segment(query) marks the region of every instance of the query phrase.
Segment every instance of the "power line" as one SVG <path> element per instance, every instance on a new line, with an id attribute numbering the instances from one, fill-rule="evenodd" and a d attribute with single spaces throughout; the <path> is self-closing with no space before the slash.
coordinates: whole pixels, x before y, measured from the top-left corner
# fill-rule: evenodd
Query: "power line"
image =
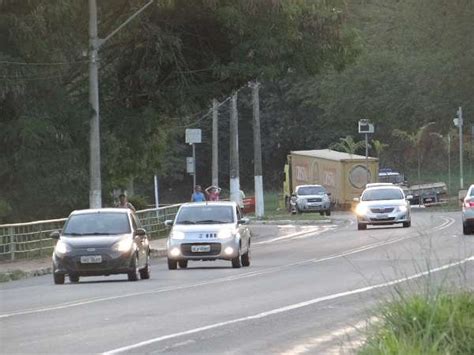
<path id="1" fill-rule="evenodd" d="M 0 64 L 10 65 L 27 66 L 48 66 L 61 65 L 80 64 L 84 64 L 89 63 L 89 60 L 80 60 L 82 61 L 61 62 L 29 62 L 5 61 L 0 61 Z"/>

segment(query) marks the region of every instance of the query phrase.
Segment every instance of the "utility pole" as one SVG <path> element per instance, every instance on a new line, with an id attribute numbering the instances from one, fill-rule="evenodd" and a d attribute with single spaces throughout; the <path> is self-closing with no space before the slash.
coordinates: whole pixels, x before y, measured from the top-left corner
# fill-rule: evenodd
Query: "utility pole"
<path id="1" fill-rule="evenodd" d="M 259 94 L 259 88 L 260 84 L 257 82 L 255 82 L 250 85 L 252 89 L 253 111 L 253 127 L 254 149 L 254 183 L 256 202 L 256 218 L 264 218 L 264 198 L 263 187 L 262 164 L 261 142 L 260 121 Z"/>
<path id="2" fill-rule="evenodd" d="M 451 190 L 451 137 L 449 131 L 447 136 L 448 146 L 448 191 L 450 194 Z"/>
<path id="3" fill-rule="evenodd" d="M 98 70 L 98 49 L 99 47 L 97 31 L 97 9 L 96 0 L 89 0 L 89 8 L 90 12 L 89 23 L 89 43 L 90 47 L 89 54 L 89 102 L 91 111 L 90 128 L 90 183 L 89 202 L 90 208 L 102 208 L 101 177 L 101 169 L 100 138 L 99 105 Z"/>
<path id="4" fill-rule="evenodd" d="M 89 0 L 89 86 L 89 102 L 91 110 L 90 129 L 90 160 L 89 168 L 90 180 L 89 203 L 90 208 L 102 208 L 101 175 L 100 131 L 99 98 L 99 85 L 98 66 L 99 54 L 98 52 L 102 45 L 118 32 L 132 20 L 154 2 L 154 0 L 150 0 L 147 4 L 137 11 L 107 36 L 103 39 L 98 37 L 97 20 L 97 7 L 96 0 Z"/>
<path id="5" fill-rule="evenodd" d="M 463 174 L 463 124 L 462 107 L 459 107 L 456 117 L 453 121 L 455 125 L 459 128 L 459 145 L 460 165 L 460 189 L 464 189 Z"/>
<path id="6" fill-rule="evenodd" d="M 240 193 L 239 166 L 239 159 L 238 136 L 238 123 L 237 100 L 237 92 L 235 92 L 232 97 L 231 101 L 230 124 L 230 200 L 234 201 L 240 205 L 242 204 Z"/>
<path id="7" fill-rule="evenodd" d="M 218 103 L 216 99 L 213 100 L 212 115 L 212 186 L 218 186 Z"/>

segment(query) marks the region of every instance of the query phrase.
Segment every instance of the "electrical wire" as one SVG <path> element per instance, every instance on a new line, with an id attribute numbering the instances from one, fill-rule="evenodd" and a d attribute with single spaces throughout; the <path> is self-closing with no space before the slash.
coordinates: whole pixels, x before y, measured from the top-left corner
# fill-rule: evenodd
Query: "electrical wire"
<path id="1" fill-rule="evenodd" d="M 29 62 L 31 63 L 26 62 L 8 61 L 0 60 L 0 64 L 8 65 L 29 66 L 50 66 L 78 64 L 82 64 L 89 63 L 89 60 L 76 61 L 68 62 Z"/>

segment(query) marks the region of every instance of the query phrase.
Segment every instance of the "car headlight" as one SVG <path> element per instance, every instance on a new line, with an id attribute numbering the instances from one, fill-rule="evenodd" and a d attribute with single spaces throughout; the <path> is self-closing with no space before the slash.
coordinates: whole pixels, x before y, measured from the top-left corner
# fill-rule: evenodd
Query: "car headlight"
<path id="1" fill-rule="evenodd" d="M 365 215 L 368 211 L 368 207 L 366 205 L 362 205 L 361 204 L 357 205 L 357 206 L 355 211 L 357 215 L 361 216 Z"/>
<path id="2" fill-rule="evenodd" d="M 185 239 L 185 233 L 180 231 L 172 231 L 170 234 L 170 238 L 172 239 L 181 240 Z"/>
<path id="3" fill-rule="evenodd" d="M 400 212 L 406 212 L 407 210 L 407 206 L 401 205 L 403 206 L 399 206 L 398 208 Z"/>
<path id="4" fill-rule="evenodd" d="M 322 200 L 325 202 L 328 202 L 329 201 L 329 197 L 326 195 L 324 195 Z"/>
<path id="5" fill-rule="evenodd" d="M 233 231 L 226 229 L 228 230 L 223 230 L 219 231 L 217 237 L 220 239 L 228 239 L 233 237 L 234 235 L 235 234 L 231 232 Z"/>
<path id="6" fill-rule="evenodd" d="M 55 253 L 58 255 L 63 255 L 70 251 L 71 249 L 68 244 L 61 240 L 59 240 L 56 245 L 55 248 Z"/>
<path id="7" fill-rule="evenodd" d="M 124 239 L 115 244 L 115 250 L 119 251 L 120 252 L 127 252 L 131 250 L 133 244 L 133 240 L 128 238 L 126 239 Z"/>

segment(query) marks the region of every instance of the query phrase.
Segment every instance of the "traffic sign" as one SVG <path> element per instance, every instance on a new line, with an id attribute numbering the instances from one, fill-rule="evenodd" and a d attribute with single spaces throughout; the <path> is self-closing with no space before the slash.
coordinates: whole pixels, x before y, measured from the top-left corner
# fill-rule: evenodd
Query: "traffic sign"
<path id="1" fill-rule="evenodd" d="M 201 129 L 186 129 L 185 132 L 185 142 L 189 144 L 201 143 Z"/>

